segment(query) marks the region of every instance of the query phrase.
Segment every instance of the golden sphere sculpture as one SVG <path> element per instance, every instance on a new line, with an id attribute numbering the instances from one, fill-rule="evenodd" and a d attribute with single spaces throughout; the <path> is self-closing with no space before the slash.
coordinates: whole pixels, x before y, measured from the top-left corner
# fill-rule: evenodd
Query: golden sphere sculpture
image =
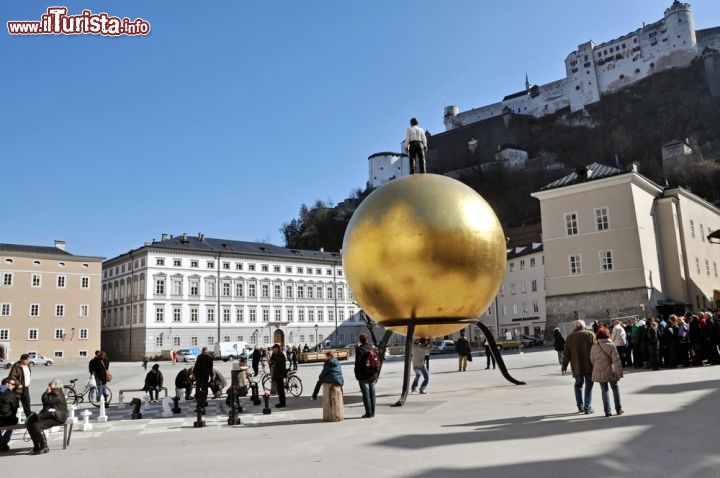
<path id="1" fill-rule="evenodd" d="M 490 206 L 476 191 L 456 180 L 435 174 L 415 174 L 390 181 L 370 194 L 355 211 L 345 233 L 342 254 L 346 279 L 356 301 L 371 318 L 381 325 L 403 335 L 407 335 L 407 325 L 415 323 L 414 336 L 436 337 L 450 334 L 464 327 L 462 320 L 478 318 L 494 299 L 502 281 L 506 265 L 506 241 L 499 220 Z"/>

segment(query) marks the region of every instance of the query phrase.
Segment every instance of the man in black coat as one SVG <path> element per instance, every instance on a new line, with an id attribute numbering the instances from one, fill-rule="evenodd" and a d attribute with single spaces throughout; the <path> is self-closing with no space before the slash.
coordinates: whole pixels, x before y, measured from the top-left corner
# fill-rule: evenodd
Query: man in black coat
<path id="1" fill-rule="evenodd" d="M 8 377 L 3 379 L 0 388 L 0 426 L 6 426 L 18 424 L 17 412 L 19 407 L 19 401 L 15 389 L 16 384 L 15 379 Z M 13 430 L 6 430 L 0 440 L 0 451 L 9 451 L 9 445 Z"/>
<path id="2" fill-rule="evenodd" d="M 19 399 L 24 411 L 25 416 L 29 417 L 32 412 L 31 408 L 29 387 L 31 379 L 31 373 L 29 365 L 30 361 L 29 354 L 22 354 L 19 361 L 14 364 L 13 365 L 8 376 L 15 380 L 15 392 L 19 395 Z"/>
<path id="3" fill-rule="evenodd" d="M 201 406 L 207 406 L 207 401 L 209 380 L 213 369 L 213 360 L 207 351 L 207 347 L 203 347 L 200 355 L 197 357 L 194 368 L 194 374 L 196 382 L 196 398 Z"/>
<path id="4" fill-rule="evenodd" d="M 282 408 L 286 407 L 285 385 L 284 381 L 287 375 L 287 360 L 279 344 L 274 344 L 272 348 L 272 354 L 270 358 L 270 367 L 272 380 L 276 388 L 278 396 L 279 402 L 276 406 L 278 408 Z"/>

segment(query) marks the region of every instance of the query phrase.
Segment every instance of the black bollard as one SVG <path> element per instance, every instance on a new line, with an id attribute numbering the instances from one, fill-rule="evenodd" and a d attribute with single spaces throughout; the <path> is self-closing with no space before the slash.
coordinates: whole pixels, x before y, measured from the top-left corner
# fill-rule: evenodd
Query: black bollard
<path id="1" fill-rule="evenodd" d="M 251 385 L 251 399 L 254 405 L 256 406 L 261 404 L 261 401 L 259 397 L 258 386 L 259 385 L 255 382 L 254 381 Z"/>
<path id="2" fill-rule="evenodd" d="M 137 398 L 133 398 L 131 401 L 132 410 L 131 419 L 142 419 L 142 414 L 140 411 L 140 409 L 142 402 L 141 400 Z"/>
<path id="3" fill-rule="evenodd" d="M 179 406 L 179 397 L 175 396 L 174 398 L 173 396 L 173 402 L 174 404 L 172 410 L 173 414 L 180 414 L 182 411 Z"/>
<path id="4" fill-rule="evenodd" d="M 238 408 L 238 395 L 236 387 L 230 387 L 227 392 L 226 404 L 230 406 L 229 416 L 228 421 L 228 425 L 240 425 L 240 420 Z"/>
<path id="5" fill-rule="evenodd" d="M 265 408 L 263 408 L 262 413 L 265 415 L 271 414 L 271 409 L 269 405 L 269 395 L 266 391 L 263 396 L 264 404 L 265 404 Z"/>
<path id="6" fill-rule="evenodd" d="M 202 418 L 202 416 L 205 412 L 204 407 L 202 406 L 206 397 L 205 393 L 199 390 L 196 394 L 196 414 L 197 418 L 193 425 L 196 428 L 200 428 L 205 426 L 205 422 Z"/>

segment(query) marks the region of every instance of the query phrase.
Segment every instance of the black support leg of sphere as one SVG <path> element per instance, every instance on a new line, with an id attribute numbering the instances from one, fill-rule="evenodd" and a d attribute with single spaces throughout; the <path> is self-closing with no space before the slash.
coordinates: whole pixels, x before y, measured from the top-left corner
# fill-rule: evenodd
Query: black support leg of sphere
<path id="1" fill-rule="evenodd" d="M 384 335 L 377 347 L 378 349 L 378 355 L 380 359 L 381 363 L 380 362 L 381 368 L 384 361 L 388 343 L 394 333 L 390 330 L 386 330 Z"/>
<path id="2" fill-rule="evenodd" d="M 525 382 L 514 379 L 509 373 L 504 363 L 502 356 L 499 352 L 495 340 L 490 331 L 482 322 L 478 321 L 476 324 L 481 330 L 485 336 L 490 347 L 490 350 L 493 355 L 500 370 L 503 376 L 509 381 L 514 384 L 519 385 L 524 385 Z"/>
<path id="3" fill-rule="evenodd" d="M 394 406 L 398 407 L 404 405 L 407 397 L 410 383 L 411 362 L 411 358 L 413 339 L 415 325 L 412 321 L 407 327 L 404 364 L 403 385 L 402 384 L 401 396 Z"/>

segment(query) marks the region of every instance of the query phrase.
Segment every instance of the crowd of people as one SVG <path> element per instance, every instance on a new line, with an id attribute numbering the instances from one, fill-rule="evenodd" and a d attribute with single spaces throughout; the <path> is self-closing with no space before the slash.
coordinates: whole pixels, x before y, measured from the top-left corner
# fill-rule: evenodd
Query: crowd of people
<path id="1" fill-rule="evenodd" d="M 639 318 L 632 317 L 625 321 L 617 319 L 608 323 L 596 322 L 592 324 L 592 330 L 587 329 L 584 320 L 574 321 L 574 331 L 565 338 L 557 327 L 553 332 L 555 346 L 563 375 L 569 364 L 575 381 L 574 385 L 576 404 L 580 413 L 594 413 L 592 406 L 592 389 L 595 382 L 600 383 L 605 416 L 611 416 L 609 389 L 613 391 L 613 404 L 618 415 L 624 414 L 618 382 L 623 377 L 625 368 L 657 370 L 664 368 L 688 367 L 720 364 L 720 312 L 699 312 L 695 314 L 689 312 L 683 315 L 670 314 L 666 319 L 661 315 Z"/>

